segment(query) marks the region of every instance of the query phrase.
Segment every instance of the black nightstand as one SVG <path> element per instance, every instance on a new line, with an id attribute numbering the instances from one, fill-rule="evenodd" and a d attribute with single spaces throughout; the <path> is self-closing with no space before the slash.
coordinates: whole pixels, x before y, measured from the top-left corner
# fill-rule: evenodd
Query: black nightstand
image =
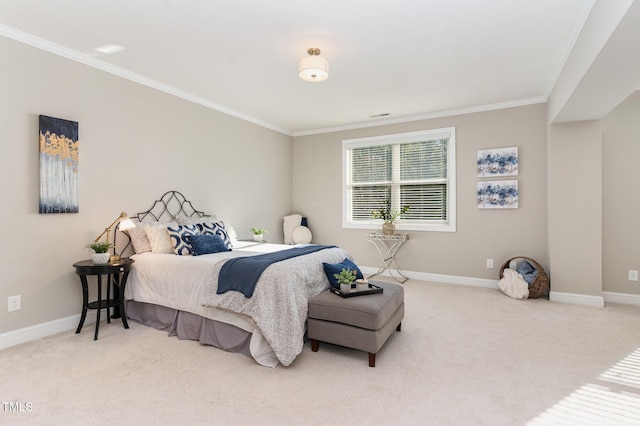
<path id="1" fill-rule="evenodd" d="M 76 334 L 80 333 L 84 323 L 88 309 L 97 309 L 94 341 L 98 339 L 101 309 L 107 309 L 107 320 L 110 324 L 110 308 L 119 308 L 120 316 L 125 329 L 129 328 L 126 318 L 124 302 L 124 295 L 127 279 L 133 260 L 124 258 L 119 261 L 106 264 L 96 264 L 91 260 L 85 260 L 74 263 L 72 266 L 76 268 L 76 272 L 80 277 L 83 294 L 83 307 L 80 322 L 76 331 Z M 93 275 L 97 276 L 97 300 L 92 302 L 88 302 L 88 284 L 87 275 Z M 107 275 L 107 299 L 102 301 L 102 276 Z M 111 289 L 113 287 L 114 291 L 113 298 L 111 295 Z"/>

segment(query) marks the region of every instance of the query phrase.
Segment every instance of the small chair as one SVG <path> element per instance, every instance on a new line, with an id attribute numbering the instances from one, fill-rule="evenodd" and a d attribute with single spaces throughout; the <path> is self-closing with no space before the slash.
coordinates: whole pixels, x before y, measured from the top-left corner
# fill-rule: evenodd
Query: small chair
<path id="1" fill-rule="evenodd" d="M 312 242 L 312 234 L 307 225 L 307 218 L 303 217 L 299 214 L 292 214 L 284 217 L 283 230 L 285 244 L 307 244 Z"/>

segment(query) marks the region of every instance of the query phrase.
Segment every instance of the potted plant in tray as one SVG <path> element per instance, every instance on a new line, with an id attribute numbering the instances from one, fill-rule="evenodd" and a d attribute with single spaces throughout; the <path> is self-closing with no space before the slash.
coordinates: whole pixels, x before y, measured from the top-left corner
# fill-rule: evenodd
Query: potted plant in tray
<path id="1" fill-rule="evenodd" d="M 384 235 L 395 235 L 395 226 L 394 221 L 404 214 L 409 210 L 410 206 L 408 205 L 402 206 L 399 210 L 391 209 L 391 200 L 389 196 L 384 202 L 381 208 L 372 212 L 372 217 L 376 219 L 383 219 L 384 221 L 382 229 Z"/>
<path id="2" fill-rule="evenodd" d="M 258 228 L 250 228 L 251 232 L 253 233 L 253 237 L 254 241 L 258 242 L 262 242 L 264 234 L 268 233 L 267 232 L 267 230 Z"/>
<path id="3" fill-rule="evenodd" d="M 347 293 L 351 291 L 352 285 L 356 280 L 356 275 L 357 275 L 356 271 L 351 269 L 343 268 L 340 273 L 334 275 L 334 276 L 340 285 L 340 292 Z"/>
<path id="4" fill-rule="evenodd" d="M 93 251 L 92 256 L 92 261 L 96 264 L 105 264 L 109 263 L 110 255 L 109 251 L 114 245 L 108 242 L 97 242 L 95 241 L 86 245 L 86 247 Z"/>

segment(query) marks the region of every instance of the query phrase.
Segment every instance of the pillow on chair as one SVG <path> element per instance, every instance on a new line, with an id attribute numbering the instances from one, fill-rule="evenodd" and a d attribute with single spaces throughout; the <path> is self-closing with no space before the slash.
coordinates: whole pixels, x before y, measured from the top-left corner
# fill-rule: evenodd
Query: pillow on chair
<path id="1" fill-rule="evenodd" d="M 293 244 L 306 244 L 311 243 L 312 239 L 312 235 L 310 230 L 305 226 L 300 225 L 293 229 L 292 236 L 291 236 Z"/>

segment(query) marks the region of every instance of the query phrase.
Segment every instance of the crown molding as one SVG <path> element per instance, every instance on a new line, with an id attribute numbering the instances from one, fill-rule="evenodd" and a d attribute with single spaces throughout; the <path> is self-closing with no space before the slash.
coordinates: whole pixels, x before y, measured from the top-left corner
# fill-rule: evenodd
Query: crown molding
<path id="1" fill-rule="evenodd" d="M 546 102 L 548 98 L 542 97 L 533 97 L 524 99 L 464 108 L 451 110 L 433 112 L 416 115 L 394 118 L 378 120 L 374 122 L 364 122 L 340 126 L 301 131 L 293 132 L 292 137 L 312 135 L 365 128 L 417 121 L 445 117 L 504 109 L 529 105 Z"/>
<path id="2" fill-rule="evenodd" d="M 546 102 L 548 97 L 536 97 L 458 109 L 439 111 L 402 117 L 381 119 L 339 126 L 297 131 L 291 131 L 257 118 L 239 112 L 188 92 L 129 71 L 120 67 L 108 63 L 89 55 L 65 47 L 25 32 L 0 24 L 0 35 L 22 43 L 128 80 L 208 108 L 277 132 L 285 135 L 295 137 L 396 124 L 467 114 L 510 108 Z M 580 28 L 580 24 L 587 17 L 594 0 L 590 0 L 583 9 L 585 11 L 576 20 L 574 31 Z M 560 65 L 554 72 L 552 87 L 558 77 L 561 67 Z M 563 64 L 569 52 L 563 54 L 564 59 L 559 62 Z"/>
<path id="3" fill-rule="evenodd" d="M 286 135 L 292 136 L 291 132 L 278 126 L 234 110 L 188 92 L 129 71 L 105 62 L 89 55 L 81 53 L 25 32 L 0 24 L 0 35 L 5 37 L 91 67 L 168 94 L 217 111 Z"/>

